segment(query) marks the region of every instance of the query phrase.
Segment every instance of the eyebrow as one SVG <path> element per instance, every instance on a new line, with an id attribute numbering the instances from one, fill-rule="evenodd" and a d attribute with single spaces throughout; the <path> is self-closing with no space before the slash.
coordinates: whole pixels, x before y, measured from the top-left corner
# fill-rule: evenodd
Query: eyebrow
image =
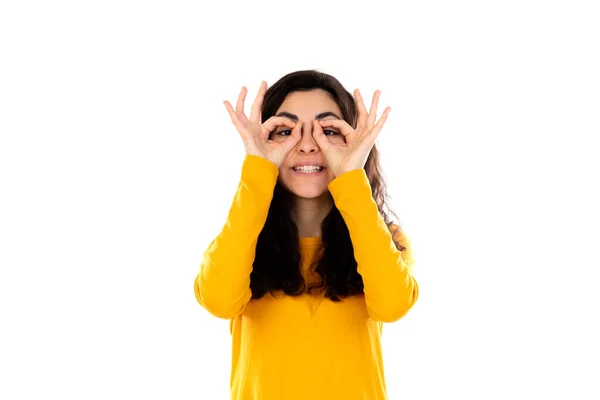
<path id="1" fill-rule="evenodd" d="M 318 114 L 315 117 L 315 119 L 320 120 L 324 119 L 324 118 L 332 116 L 336 118 L 341 120 L 343 118 L 341 118 L 336 114 L 335 113 L 330 111 L 326 111 Z M 290 119 L 295 122 L 298 122 L 298 117 L 294 114 L 284 111 L 282 111 L 275 116 L 280 117 L 286 117 Z"/>

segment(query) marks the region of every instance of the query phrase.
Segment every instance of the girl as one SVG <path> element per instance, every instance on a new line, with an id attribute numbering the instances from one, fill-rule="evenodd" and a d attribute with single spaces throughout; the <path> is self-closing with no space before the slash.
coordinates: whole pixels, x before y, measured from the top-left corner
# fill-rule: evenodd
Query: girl
<path id="1" fill-rule="evenodd" d="M 247 89 L 242 87 L 235 109 L 225 100 L 225 106 L 244 143 L 246 152 L 239 185 L 225 224 L 203 254 L 200 271 L 195 280 L 195 296 L 199 303 L 214 316 L 230 320 L 232 342 L 231 399 L 241 400 L 336 399 L 387 399 L 381 348 L 382 323 L 396 321 L 406 314 L 416 302 L 419 291 L 412 273 L 413 259 L 409 241 L 397 224 L 392 223 L 384 208 L 387 196 L 379 165 L 379 155 L 374 143 L 390 111 L 387 107 L 379 120 L 375 122 L 380 92 L 376 90 L 369 112 L 358 90 L 352 96 L 335 77 L 310 70 L 293 72 L 283 77 L 268 89 L 263 81 L 248 118 L 243 111 Z"/>

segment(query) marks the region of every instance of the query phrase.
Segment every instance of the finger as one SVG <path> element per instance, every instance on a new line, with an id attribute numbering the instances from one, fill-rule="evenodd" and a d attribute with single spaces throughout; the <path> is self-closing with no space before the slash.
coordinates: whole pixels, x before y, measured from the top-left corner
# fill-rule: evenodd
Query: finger
<path id="1" fill-rule="evenodd" d="M 331 146 L 329 139 L 325 136 L 321 125 L 318 120 L 313 120 L 313 129 L 312 133 L 313 137 L 317 143 L 317 144 L 322 151 L 327 152 Z"/>
<path id="2" fill-rule="evenodd" d="M 261 122 L 261 110 L 263 101 L 267 86 L 267 83 L 264 81 L 262 81 L 257 95 L 253 103 L 251 108 L 250 121 L 255 122 Z"/>
<path id="3" fill-rule="evenodd" d="M 332 127 L 338 129 L 342 134 L 342 135 L 346 136 L 352 133 L 355 130 L 344 120 L 340 120 L 328 119 L 330 120 L 326 120 L 318 121 L 320 126 L 323 127 Z"/>
<path id="4" fill-rule="evenodd" d="M 223 102 L 227 110 L 229 115 L 233 122 L 234 119 L 237 120 L 237 116 L 235 113 L 235 111 L 229 101 L 226 100 Z"/>
<path id="5" fill-rule="evenodd" d="M 354 90 L 354 94 L 356 101 L 358 113 L 358 126 L 365 126 L 367 119 L 367 114 L 366 107 L 363 100 L 362 96 L 360 93 L 359 89 Z"/>
<path id="6" fill-rule="evenodd" d="M 371 131 L 369 135 L 373 135 L 375 139 L 376 138 L 386 121 L 388 116 L 391 111 L 391 107 L 387 107 L 384 111 L 383 115 L 375 125 Z"/>
<path id="7" fill-rule="evenodd" d="M 297 125 L 292 120 L 286 117 L 279 117 L 275 116 L 270 118 L 263 124 L 263 126 L 268 132 L 272 132 L 276 127 L 281 126 L 285 126 L 291 128 L 293 128 Z"/>
<path id="8" fill-rule="evenodd" d="M 247 92 L 247 88 L 246 87 L 242 87 L 238 97 L 235 110 L 236 114 L 244 114 L 244 103 Z"/>
<path id="9" fill-rule="evenodd" d="M 380 95 L 380 91 L 376 90 L 374 94 L 366 125 L 367 129 L 371 130 L 375 122 L 375 121 L 377 114 L 378 103 Z"/>
<path id="10" fill-rule="evenodd" d="M 226 100 L 225 99 L 224 104 L 229 114 L 230 118 L 232 122 L 239 132 L 244 129 L 235 111 L 230 103 Z"/>
<path id="11" fill-rule="evenodd" d="M 292 130 L 291 134 L 286 140 L 282 142 L 281 146 L 286 156 L 299 142 L 301 139 L 301 132 L 302 122 L 298 122 Z"/>

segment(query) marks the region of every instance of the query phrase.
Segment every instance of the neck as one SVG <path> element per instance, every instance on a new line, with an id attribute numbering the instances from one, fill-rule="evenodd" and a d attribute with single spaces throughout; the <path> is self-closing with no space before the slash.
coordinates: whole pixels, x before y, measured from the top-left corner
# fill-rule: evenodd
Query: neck
<path id="1" fill-rule="evenodd" d="M 329 214 L 333 205 L 333 199 L 329 193 L 325 193 L 324 195 L 317 198 L 304 198 L 296 197 L 295 202 L 294 211 L 293 215 L 294 221 L 298 229 L 299 237 L 320 237 L 322 234 L 321 229 L 321 225 L 326 216 Z"/>

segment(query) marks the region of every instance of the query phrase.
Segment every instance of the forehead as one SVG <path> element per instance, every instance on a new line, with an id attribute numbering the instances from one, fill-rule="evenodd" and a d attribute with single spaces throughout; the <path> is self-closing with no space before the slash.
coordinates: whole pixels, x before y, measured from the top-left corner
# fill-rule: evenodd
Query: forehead
<path id="1" fill-rule="evenodd" d="M 276 112 L 287 111 L 299 115 L 307 114 L 311 117 L 324 111 L 332 111 L 339 115 L 342 114 L 341 110 L 329 93 L 321 89 L 315 89 L 308 91 L 298 91 L 289 93 Z"/>

